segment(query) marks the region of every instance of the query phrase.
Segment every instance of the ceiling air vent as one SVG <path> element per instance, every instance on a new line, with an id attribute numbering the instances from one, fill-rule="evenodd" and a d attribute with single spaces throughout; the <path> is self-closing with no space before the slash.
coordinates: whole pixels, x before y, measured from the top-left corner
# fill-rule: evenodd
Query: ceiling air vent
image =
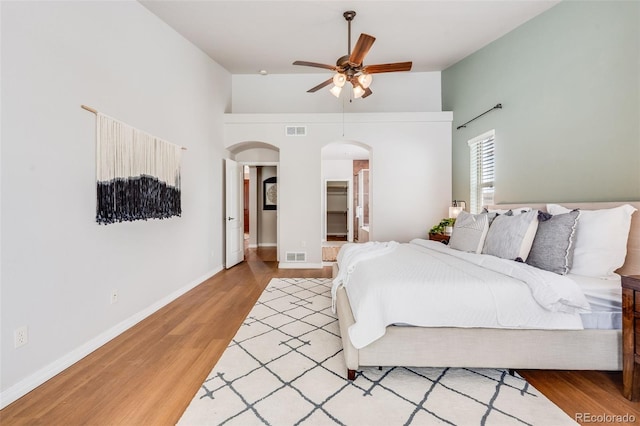
<path id="1" fill-rule="evenodd" d="M 289 262 L 305 262 L 306 260 L 306 252 L 286 252 L 286 261 Z"/>
<path id="2" fill-rule="evenodd" d="M 286 127 L 285 125 L 285 135 L 288 136 L 306 136 L 307 132 L 305 131 L 307 130 L 306 126 L 291 126 L 287 125 Z"/>

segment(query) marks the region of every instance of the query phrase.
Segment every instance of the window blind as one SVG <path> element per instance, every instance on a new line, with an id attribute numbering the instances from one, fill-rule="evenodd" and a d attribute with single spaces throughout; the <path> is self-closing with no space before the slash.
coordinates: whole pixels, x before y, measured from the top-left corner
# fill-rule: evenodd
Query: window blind
<path id="1" fill-rule="evenodd" d="M 479 213 L 483 206 L 494 204 L 494 194 L 495 190 L 494 186 L 495 176 L 495 148 L 494 141 L 496 131 L 492 130 L 469 141 L 470 153 L 470 211 L 473 213 Z"/>

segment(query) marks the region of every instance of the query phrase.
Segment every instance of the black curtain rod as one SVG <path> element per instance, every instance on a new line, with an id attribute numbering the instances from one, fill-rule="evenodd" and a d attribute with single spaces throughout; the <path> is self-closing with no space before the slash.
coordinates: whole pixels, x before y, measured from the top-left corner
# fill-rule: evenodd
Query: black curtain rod
<path id="1" fill-rule="evenodd" d="M 461 125 L 456 128 L 458 130 L 466 127 L 466 125 L 477 119 L 491 111 L 495 109 L 502 109 L 502 105 L 503 104 L 499 103 L 495 105 L 495 106 L 479 115 L 470 120 L 465 123 Z"/>

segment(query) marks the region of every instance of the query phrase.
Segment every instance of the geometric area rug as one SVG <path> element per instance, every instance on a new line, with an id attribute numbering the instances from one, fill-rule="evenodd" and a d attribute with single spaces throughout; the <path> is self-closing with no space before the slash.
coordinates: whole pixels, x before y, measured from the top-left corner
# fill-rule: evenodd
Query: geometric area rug
<path id="1" fill-rule="evenodd" d="M 347 380 L 337 319 L 331 310 L 331 279 L 273 278 L 177 424 L 185 426 L 208 425 L 408 425 L 574 425 L 578 424 L 521 377 L 500 369 L 376 367 L 362 367 L 354 381 Z"/>

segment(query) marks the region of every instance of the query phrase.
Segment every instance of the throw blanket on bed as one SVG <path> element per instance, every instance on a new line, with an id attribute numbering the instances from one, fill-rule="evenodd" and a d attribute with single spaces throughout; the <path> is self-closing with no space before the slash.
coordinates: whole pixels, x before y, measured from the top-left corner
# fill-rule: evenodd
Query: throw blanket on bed
<path id="1" fill-rule="evenodd" d="M 408 244 L 400 244 L 383 256 L 360 260 L 357 267 L 348 274 L 348 280 L 342 282 L 348 295 L 355 321 L 349 330 L 350 339 L 356 348 L 362 348 L 383 336 L 387 326 L 394 324 L 441 327 L 525 328 L 544 329 L 583 329 L 579 313 L 589 311 L 589 304 L 577 284 L 568 278 L 524 264 L 491 256 L 458 251 L 434 241 L 415 240 Z M 340 269 L 350 266 L 339 262 Z"/>
<path id="2" fill-rule="evenodd" d="M 375 242 L 373 241 L 359 244 L 355 243 L 350 243 L 343 245 L 339 252 L 336 260 L 340 266 L 339 273 L 333 281 L 332 290 L 332 308 L 334 314 L 335 312 L 335 305 L 336 293 L 339 287 L 346 284 L 358 264 L 363 261 L 372 259 L 393 251 L 398 245 L 396 241 L 386 242 Z"/>

